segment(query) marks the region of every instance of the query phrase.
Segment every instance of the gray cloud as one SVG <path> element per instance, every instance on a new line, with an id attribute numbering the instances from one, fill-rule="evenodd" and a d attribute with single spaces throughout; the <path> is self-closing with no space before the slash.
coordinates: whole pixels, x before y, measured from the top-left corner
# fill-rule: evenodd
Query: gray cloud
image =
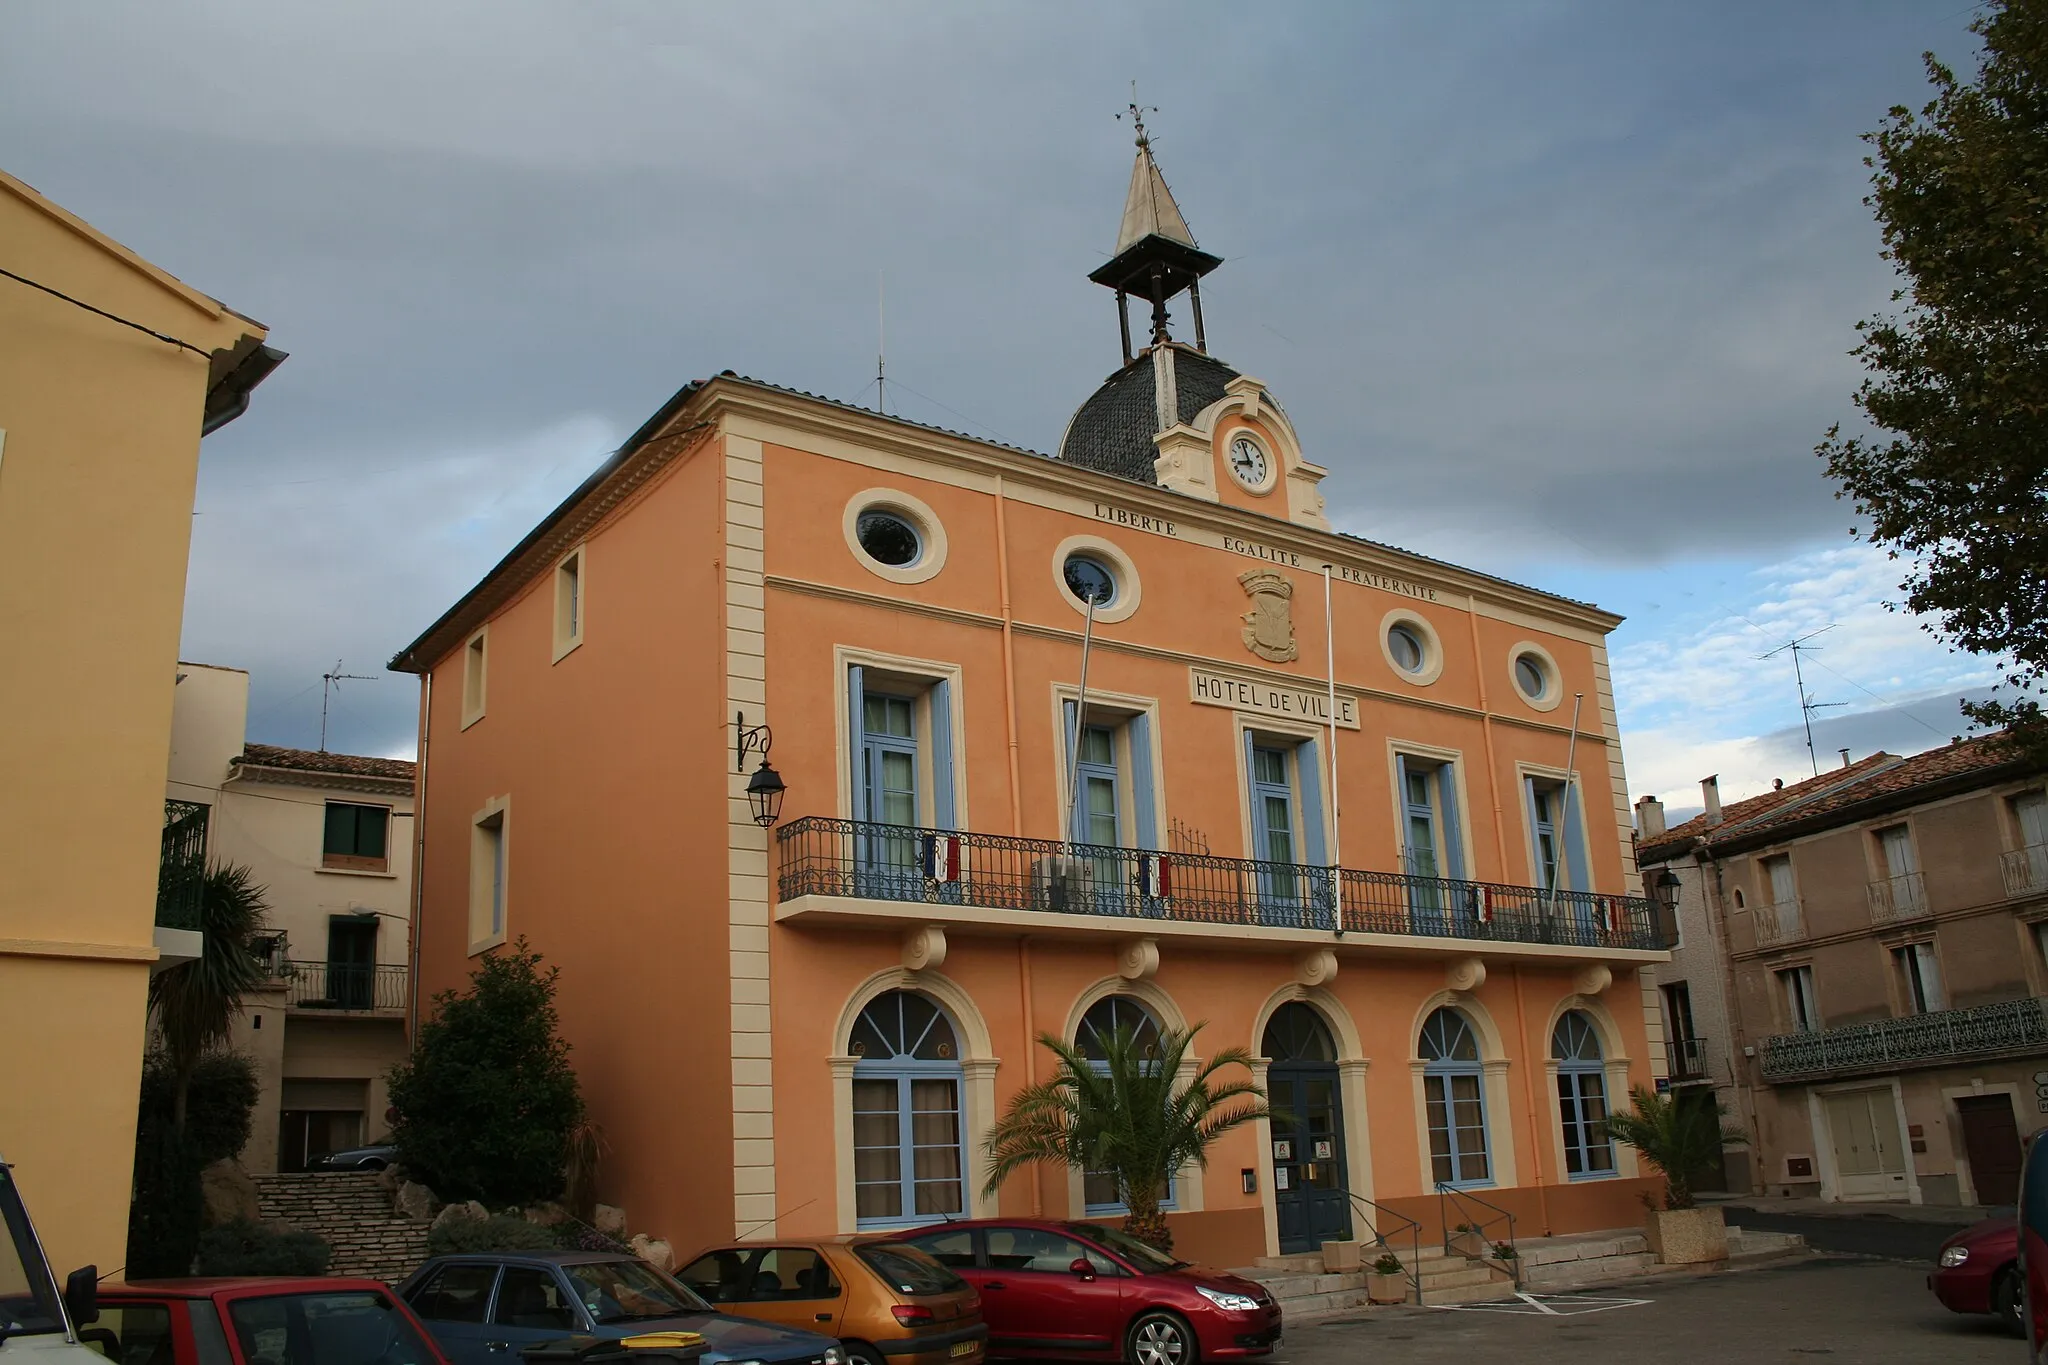
<path id="1" fill-rule="evenodd" d="M 877 273 L 887 276 L 893 411 L 1043 449 L 1117 359 L 1110 299 L 1083 279 L 1112 238 L 1130 147 L 1109 117 L 1138 76 L 1166 171 L 1203 241 L 1229 258 L 1205 292 L 1214 349 L 1272 384 L 1331 478 L 1332 509 L 1349 529 L 1483 563 L 1516 538 L 1592 563 L 1785 548 L 1845 526 L 1809 449 L 1853 389 L 1850 323 L 1886 296 L 1855 138 L 1893 102 L 1918 98 L 1922 47 L 1967 62 L 1966 15 L 1906 4 L 1719 5 L 1691 13 L 1608 3 L 1486 7 L 938 6 L 370 4 L 315 10 L 221 3 L 15 8 L 0 61 L 0 163 L 174 272 L 267 322 L 293 358 L 204 453 L 186 652 L 253 668 L 257 737 L 309 744 L 317 726 L 318 672 L 341 653 L 356 672 L 408 641 L 677 385 L 725 367 L 851 399 L 872 376 Z M 333 743 L 388 752 L 411 734 L 410 680 L 392 679 L 346 693 Z"/>

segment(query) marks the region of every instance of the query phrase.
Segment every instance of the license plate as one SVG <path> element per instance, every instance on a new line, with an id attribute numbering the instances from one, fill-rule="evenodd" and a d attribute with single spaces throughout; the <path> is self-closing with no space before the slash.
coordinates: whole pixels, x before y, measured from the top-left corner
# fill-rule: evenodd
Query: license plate
<path id="1" fill-rule="evenodd" d="M 956 1358 L 978 1354 L 981 1349 L 981 1342 L 974 1340 L 966 1340 L 953 1343 L 949 1350 L 949 1357 Z"/>

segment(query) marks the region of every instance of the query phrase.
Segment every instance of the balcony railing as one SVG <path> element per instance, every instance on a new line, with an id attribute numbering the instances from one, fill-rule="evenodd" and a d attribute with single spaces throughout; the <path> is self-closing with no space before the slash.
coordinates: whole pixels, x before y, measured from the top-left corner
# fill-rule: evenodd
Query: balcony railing
<path id="1" fill-rule="evenodd" d="M 1928 914 L 1923 875 L 1915 871 L 1870 881 L 1866 886 L 1871 923 L 1881 925 L 1920 917 Z"/>
<path id="2" fill-rule="evenodd" d="M 783 902 L 819 896 L 1186 923 L 1226 924 L 1649 950 L 1667 947 L 1647 899 L 1288 863 L 1149 851 L 805 816 L 778 829 L 778 897 Z"/>
<path id="3" fill-rule="evenodd" d="M 2006 894 L 2015 897 L 2048 891 L 2048 845 L 2035 844 L 2000 854 L 2000 863 Z"/>
<path id="4" fill-rule="evenodd" d="M 155 924 L 166 928 L 199 929 L 201 917 L 201 898 L 205 868 L 209 805 L 167 799 L 162 832 Z"/>
<path id="5" fill-rule="evenodd" d="M 1799 899 L 1795 897 L 1791 900 L 1769 905 L 1758 905 L 1753 912 L 1756 945 L 1760 947 L 1795 941 L 1805 936 L 1803 910 Z"/>
<path id="6" fill-rule="evenodd" d="M 287 1000 L 290 1007 L 307 1010 L 346 1011 L 386 1011 L 406 1008 L 408 968 L 401 964 L 352 964 L 296 960 L 286 963 Z"/>
<path id="7" fill-rule="evenodd" d="M 1698 1037 L 1680 1037 L 1666 1040 L 1669 1078 L 1675 1083 L 1686 1083 L 1709 1079 L 1711 1074 L 1708 1065 L 1708 1053 L 1705 1040 Z"/>
<path id="8" fill-rule="evenodd" d="M 1774 1082 L 1855 1072 L 1884 1071 L 1962 1059 L 2048 1050 L 2048 1015 L 2040 998 L 2029 998 L 1966 1009 L 1946 1010 L 1812 1032 L 1770 1037 L 1759 1048 L 1763 1079 Z"/>

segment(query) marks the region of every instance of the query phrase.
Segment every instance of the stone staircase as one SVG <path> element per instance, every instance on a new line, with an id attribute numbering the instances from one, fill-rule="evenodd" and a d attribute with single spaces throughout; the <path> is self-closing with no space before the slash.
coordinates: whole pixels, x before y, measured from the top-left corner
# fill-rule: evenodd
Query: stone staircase
<path id="1" fill-rule="evenodd" d="M 262 1174 L 254 1176 L 263 1219 L 284 1221 L 296 1230 L 317 1233 L 333 1247 L 330 1274 L 368 1277 L 394 1283 L 404 1278 L 426 1258 L 429 1224 L 394 1216 L 390 1193 L 374 1172 L 318 1172 L 299 1174 Z"/>
<path id="2" fill-rule="evenodd" d="M 1289 1323 L 1367 1307 L 1369 1303 L 1365 1272 L 1326 1273 L 1320 1253 L 1259 1258 L 1255 1266 L 1233 1272 L 1263 1283 L 1276 1299 Z M 1489 1262 L 1448 1254 L 1439 1246 L 1424 1245 L 1419 1252 L 1397 1251 L 1407 1269 L 1420 1280 L 1424 1303 L 1437 1305 L 1492 1301 L 1514 1297 L 1515 1287 L 1508 1273 Z"/>
<path id="3" fill-rule="evenodd" d="M 1659 1265 L 1640 1230 L 1622 1229 L 1602 1232 L 1531 1239 L 1520 1243 L 1524 1288 L 1538 1292 L 1585 1288 L 1655 1273 Z M 1805 1254 L 1805 1239 L 1795 1234 L 1750 1231 L 1731 1225 L 1726 1231 L 1729 1256 L 1727 1262 L 1713 1263 L 1711 1268 L 1737 1267 Z"/>

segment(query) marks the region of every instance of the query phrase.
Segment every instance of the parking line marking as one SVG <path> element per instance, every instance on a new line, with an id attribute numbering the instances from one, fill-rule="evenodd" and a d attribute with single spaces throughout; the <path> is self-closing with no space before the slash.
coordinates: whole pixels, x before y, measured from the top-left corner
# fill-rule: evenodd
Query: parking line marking
<path id="1" fill-rule="evenodd" d="M 1447 1311 L 1471 1311 L 1564 1317 L 1649 1304 L 1652 1300 L 1633 1298 L 1614 1298 L 1584 1295 L 1560 1294 L 1542 1295 L 1519 1291 L 1513 1299 L 1465 1304 L 1430 1304 L 1425 1306 Z"/>

